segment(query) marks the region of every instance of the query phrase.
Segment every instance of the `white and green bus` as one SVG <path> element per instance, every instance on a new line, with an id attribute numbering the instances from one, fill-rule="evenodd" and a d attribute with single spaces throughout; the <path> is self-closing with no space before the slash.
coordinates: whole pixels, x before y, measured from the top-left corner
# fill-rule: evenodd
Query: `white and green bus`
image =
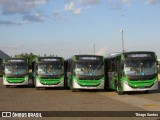
<path id="1" fill-rule="evenodd" d="M 158 80 L 157 61 L 157 57 L 155 53 L 154 52 L 144 51 L 135 51 L 131 52 L 127 52 L 115 54 L 112 54 L 106 57 L 105 60 L 105 68 L 106 84 L 107 88 L 113 89 L 117 91 L 119 93 L 117 94 L 122 94 L 127 91 L 144 91 L 142 92 L 147 93 L 151 90 L 158 90 Z"/>
<path id="2" fill-rule="evenodd" d="M 71 87 L 69 88 L 73 91 L 80 89 L 99 89 L 104 90 L 105 81 L 104 74 L 104 61 L 103 56 L 91 55 L 75 55 L 69 59 L 66 60 L 67 67 L 67 77 L 66 86 Z"/>
<path id="3" fill-rule="evenodd" d="M 37 57 L 32 63 L 32 70 L 33 76 L 32 80 L 34 85 L 36 89 L 37 89 L 44 87 L 42 88 L 49 87 L 64 87 L 64 59 L 61 57 Z"/>
<path id="4" fill-rule="evenodd" d="M 27 59 L 17 58 L 12 58 L 8 59 L 4 59 L 3 64 L 4 69 L 3 80 L 3 85 L 5 85 L 7 87 L 11 85 L 17 85 L 15 86 L 22 85 L 27 85 L 28 87 L 29 83 L 29 79 L 28 74 L 29 76 L 28 69 L 28 61 Z"/>

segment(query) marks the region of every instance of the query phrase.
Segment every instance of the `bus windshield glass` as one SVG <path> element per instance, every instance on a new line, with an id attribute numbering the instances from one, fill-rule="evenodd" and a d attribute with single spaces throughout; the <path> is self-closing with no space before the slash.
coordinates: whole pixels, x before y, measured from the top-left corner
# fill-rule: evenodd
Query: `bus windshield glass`
<path id="1" fill-rule="evenodd" d="M 103 64 L 102 66 L 101 62 L 76 62 L 75 69 L 75 74 L 81 76 L 97 76 L 105 74 L 104 73 Z"/>
<path id="2" fill-rule="evenodd" d="M 63 67 L 61 63 L 59 62 L 55 62 L 57 63 L 42 63 L 38 64 L 38 74 L 41 75 L 59 75 L 63 74 Z"/>
<path id="3" fill-rule="evenodd" d="M 16 74 L 14 75 L 19 74 L 25 74 L 29 71 L 27 71 L 28 69 L 27 65 L 23 64 L 19 64 L 14 63 L 10 64 L 6 64 L 5 67 L 5 74 Z"/>
<path id="4" fill-rule="evenodd" d="M 126 75 L 134 76 L 145 75 L 152 75 L 157 73 L 157 68 L 156 61 L 152 59 L 134 59 L 130 60 L 125 60 L 124 65 L 125 76 Z"/>

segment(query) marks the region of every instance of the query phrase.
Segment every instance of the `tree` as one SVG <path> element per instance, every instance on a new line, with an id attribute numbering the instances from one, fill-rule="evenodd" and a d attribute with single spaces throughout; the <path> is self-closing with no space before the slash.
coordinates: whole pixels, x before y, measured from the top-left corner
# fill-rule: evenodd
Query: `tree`
<path id="1" fill-rule="evenodd" d="M 32 61 L 38 56 L 33 54 L 34 53 L 28 53 L 30 54 L 26 53 L 23 53 L 15 55 L 15 58 L 23 58 L 28 59 L 29 65 L 29 69 L 31 69 L 32 63 Z"/>

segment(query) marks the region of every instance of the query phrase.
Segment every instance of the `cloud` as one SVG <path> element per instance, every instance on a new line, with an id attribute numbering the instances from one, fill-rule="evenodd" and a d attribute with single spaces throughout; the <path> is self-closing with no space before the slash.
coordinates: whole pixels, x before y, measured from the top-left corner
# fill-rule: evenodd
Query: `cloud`
<path id="1" fill-rule="evenodd" d="M 61 14 L 61 10 L 54 10 L 52 14 L 54 20 L 60 20 L 64 18 Z"/>
<path id="2" fill-rule="evenodd" d="M 44 4 L 49 0 L 0 0 L 0 5 L 2 8 L 2 14 L 21 14 L 31 11 L 31 9 L 32 9 L 40 5 Z"/>
<path id="3" fill-rule="evenodd" d="M 156 5 L 158 3 L 160 3 L 160 0 L 147 0 L 148 5 L 149 4 Z"/>
<path id="4" fill-rule="evenodd" d="M 100 2 L 100 0 L 70 0 L 70 2 L 64 5 L 64 11 L 70 11 L 74 14 L 76 15 L 80 15 L 82 12 L 82 10 L 86 10 L 85 9 L 90 7 L 88 6 L 99 4 Z"/>
<path id="5" fill-rule="evenodd" d="M 129 5 L 130 1 L 131 0 L 121 0 L 117 1 L 113 0 L 108 0 L 109 4 L 108 7 L 109 5 L 109 9 L 116 10 L 121 10 L 125 7 L 123 6 Z"/>
<path id="6" fill-rule="evenodd" d="M 107 49 L 108 48 L 104 47 L 100 49 L 96 52 L 96 55 L 105 55 L 107 51 Z"/>
<path id="7" fill-rule="evenodd" d="M 74 10 L 75 8 L 75 3 L 71 1 L 69 4 L 65 4 L 64 9 L 66 11 Z"/>
<path id="8" fill-rule="evenodd" d="M 79 0 L 79 2 L 85 5 L 90 5 L 99 4 L 100 2 L 100 0 Z"/>
<path id="9" fill-rule="evenodd" d="M 74 14 L 78 15 L 82 13 L 82 8 L 79 8 L 74 10 Z"/>
<path id="10" fill-rule="evenodd" d="M 14 21 L 4 20 L 0 20 L 0 25 L 22 25 L 27 23 L 27 21 Z"/>
<path id="11" fill-rule="evenodd" d="M 76 4 L 78 4 L 72 1 L 70 3 L 66 4 L 65 3 L 64 10 L 65 11 L 71 11 L 73 14 L 78 15 L 82 13 L 82 9 L 84 8 L 80 7 L 82 8 L 76 8 Z"/>
<path id="12" fill-rule="evenodd" d="M 0 25 L 21 25 L 25 24 L 29 22 L 44 22 L 46 19 L 46 17 L 39 12 L 36 12 L 39 10 L 35 9 L 35 8 L 41 5 L 43 5 L 50 0 L 0 0 L 0 4 L 1 14 L 8 17 L 10 14 L 10 16 L 12 15 L 16 15 L 18 14 L 20 21 L 15 21 L 14 19 L 10 20 L 0 20 Z"/>
<path id="13" fill-rule="evenodd" d="M 127 4 L 131 1 L 127 0 L 122 0 L 120 1 L 124 4 Z"/>
<path id="14" fill-rule="evenodd" d="M 25 21 L 32 22 L 44 22 L 46 18 L 45 16 L 40 13 L 37 13 L 33 14 L 25 14 L 23 17 L 24 22 Z"/>

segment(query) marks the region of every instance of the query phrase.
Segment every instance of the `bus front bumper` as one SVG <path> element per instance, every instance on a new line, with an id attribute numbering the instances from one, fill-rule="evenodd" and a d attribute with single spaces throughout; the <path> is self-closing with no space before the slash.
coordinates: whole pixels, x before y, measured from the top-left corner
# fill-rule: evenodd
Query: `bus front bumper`
<path id="1" fill-rule="evenodd" d="M 16 83 L 18 82 L 12 83 L 14 82 L 11 83 L 7 82 L 6 78 L 4 76 L 3 78 L 3 85 L 29 85 L 29 81 L 28 78 L 25 78 L 25 81 L 21 83 Z"/>
<path id="2" fill-rule="evenodd" d="M 74 80 L 73 85 L 73 89 L 104 89 L 104 80 L 99 84 L 101 85 L 95 86 L 97 87 L 87 86 L 81 86 L 79 85 L 77 80 Z"/>
<path id="3" fill-rule="evenodd" d="M 133 88 L 131 87 L 126 83 L 124 81 L 123 86 L 123 91 L 143 91 L 154 90 L 158 90 L 158 81 L 159 80 L 155 81 L 152 87 L 144 88 L 146 87 L 142 88 Z"/>
<path id="4" fill-rule="evenodd" d="M 56 85 L 45 85 L 41 83 L 40 83 L 39 79 L 36 79 L 36 86 L 34 87 L 64 87 L 64 80 L 60 80 L 62 81 L 58 84 Z"/>

